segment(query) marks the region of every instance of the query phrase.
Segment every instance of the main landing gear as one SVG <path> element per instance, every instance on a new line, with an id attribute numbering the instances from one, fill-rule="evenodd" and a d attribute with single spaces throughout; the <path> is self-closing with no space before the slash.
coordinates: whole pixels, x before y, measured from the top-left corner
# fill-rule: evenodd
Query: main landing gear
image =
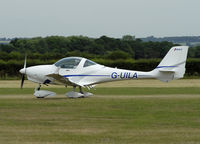
<path id="1" fill-rule="evenodd" d="M 82 88 L 83 87 L 79 86 L 79 92 L 74 91 L 76 90 L 76 86 L 73 86 L 73 91 L 66 93 L 66 96 L 70 98 L 83 98 L 88 97 L 94 95 L 91 93 L 87 92 L 83 92 Z"/>

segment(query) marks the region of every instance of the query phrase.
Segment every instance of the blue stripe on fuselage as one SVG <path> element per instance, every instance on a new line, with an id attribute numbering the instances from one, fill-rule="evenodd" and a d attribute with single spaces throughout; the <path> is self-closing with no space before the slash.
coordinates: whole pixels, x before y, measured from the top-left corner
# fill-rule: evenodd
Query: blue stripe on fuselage
<path id="1" fill-rule="evenodd" d="M 96 77 L 110 77 L 110 75 L 64 75 L 64 77 L 81 77 L 88 76 L 93 77 L 91 76 Z"/>

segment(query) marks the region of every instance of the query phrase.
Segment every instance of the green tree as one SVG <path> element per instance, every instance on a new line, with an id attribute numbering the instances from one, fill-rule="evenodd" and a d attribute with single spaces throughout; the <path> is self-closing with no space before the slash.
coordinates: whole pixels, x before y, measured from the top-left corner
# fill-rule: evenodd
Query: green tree
<path id="1" fill-rule="evenodd" d="M 122 38 L 123 41 L 134 41 L 135 40 L 135 36 L 128 35 L 124 35 Z"/>
<path id="2" fill-rule="evenodd" d="M 127 53 L 120 50 L 116 50 L 118 51 L 111 52 L 105 57 L 108 59 L 114 60 L 121 59 L 127 59 L 132 58 L 130 57 L 132 56 Z"/>

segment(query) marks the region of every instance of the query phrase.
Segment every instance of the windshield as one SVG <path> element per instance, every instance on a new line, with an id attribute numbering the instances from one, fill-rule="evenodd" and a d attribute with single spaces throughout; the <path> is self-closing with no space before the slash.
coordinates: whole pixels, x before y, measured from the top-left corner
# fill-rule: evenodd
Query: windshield
<path id="1" fill-rule="evenodd" d="M 75 69 L 79 64 L 81 60 L 81 58 L 70 57 L 68 58 L 64 58 L 55 63 L 55 66 L 63 68 L 71 69 Z"/>

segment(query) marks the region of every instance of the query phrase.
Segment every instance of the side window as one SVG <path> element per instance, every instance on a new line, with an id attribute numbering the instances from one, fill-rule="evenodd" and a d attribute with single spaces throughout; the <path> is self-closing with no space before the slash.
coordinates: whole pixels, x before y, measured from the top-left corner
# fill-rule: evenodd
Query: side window
<path id="1" fill-rule="evenodd" d="M 92 65 L 96 65 L 96 63 L 92 61 L 88 60 L 86 60 L 83 67 L 87 67 Z"/>

